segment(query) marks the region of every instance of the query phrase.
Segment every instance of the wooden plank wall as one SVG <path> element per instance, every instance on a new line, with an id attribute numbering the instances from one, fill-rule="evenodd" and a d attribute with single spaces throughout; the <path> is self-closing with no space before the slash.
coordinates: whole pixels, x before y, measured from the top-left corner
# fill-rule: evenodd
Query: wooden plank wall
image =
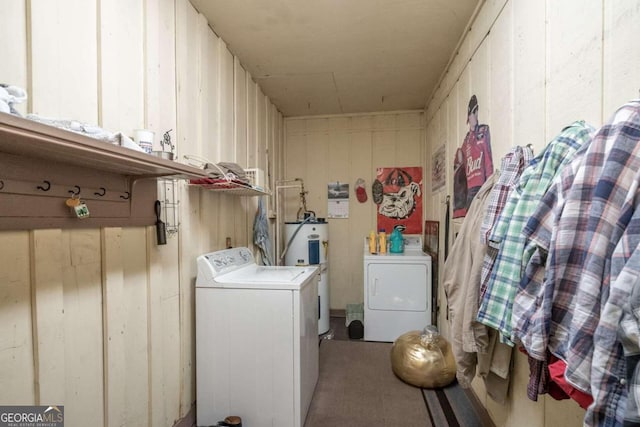
<path id="1" fill-rule="evenodd" d="M 426 216 L 444 223 L 446 211 L 441 208 L 446 196 L 452 194 L 453 156 L 467 131 L 466 118 L 468 100 L 473 93 L 478 97 L 480 122 L 490 124 L 494 165 L 499 165 L 500 160 L 512 146 L 532 144 L 537 154 L 564 126 L 582 118 L 597 128 L 624 102 L 638 97 L 640 60 L 639 32 L 637 23 L 640 18 L 640 4 L 634 0 L 574 0 L 561 2 L 529 0 L 486 0 L 471 24 L 438 87 L 426 104 L 426 145 L 428 177 L 431 169 L 430 157 L 442 144 L 446 145 L 447 183 L 445 189 L 436 193 L 425 192 Z M 544 396 L 534 403 L 525 396 L 530 371 L 525 356 L 517 354 L 509 399 L 506 405 L 500 405 L 488 398 L 483 382 L 477 379 L 473 384 L 474 391 L 482 400 L 498 426 L 518 426 L 525 420 L 528 427 L 581 426 L 584 411 L 573 401 L 557 401 Z M 441 309 L 439 321 L 441 332 L 448 337 L 447 322 Z M 440 291 L 440 305 L 444 308 L 445 296 Z M 440 247 L 444 246 L 444 236 L 441 232 Z"/>
<path id="2" fill-rule="evenodd" d="M 224 248 L 226 236 L 236 245 L 251 245 L 253 220 L 258 200 L 217 194 L 178 182 L 180 231 L 167 239 L 167 246 L 156 246 L 155 228 L 133 227 L 74 230 L 33 230 L 0 232 L 0 384 L 0 404 L 63 404 L 68 426 L 170 426 L 191 411 L 195 398 L 194 290 L 197 254 Z M 0 81 L 27 88 L 30 101 L 17 109 L 50 117 L 71 118 L 131 134 L 133 129 L 146 127 L 156 132 L 156 150 L 163 133 L 170 130 L 178 155 L 191 154 L 213 161 L 234 161 L 245 167 L 271 168 L 271 180 L 280 177 L 283 118 L 240 63 L 187 0 L 62 0 L 54 2 L 0 0 L 2 12 L 0 31 Z"/>
<path id="3" fill-rule="evenodd" d="M 378 167 L 411 166 L 420 166 L 424 168 L 424 116 L 422 111 L 292 118 L 285 119 L 285 177 L 289 179 L 302 178 L 305 185 L 307 209 L 315 212 L 317 216 L 327 218 L 327 183 L 336 181 L 350 183 L 349 215 L 348 219 L 327 219 L 329 223 L 329 269 L 330 309 L 345 310 L 346 304 L 363 302 L 363 257 L 364 239 L 372 229 L 376 229 L 376 206 L 372 200 L 371 187 Z M 295 221 L 300 201 L 297 190 L 290 189 L 283 192 L 284 221 Z M 365 180 L 368 199 L 365 203 L 359 203 L 355 196 L 355 182 L 359 177 Z M 429 180 L 423 177 L 423 189 L 428 188 Z"/>

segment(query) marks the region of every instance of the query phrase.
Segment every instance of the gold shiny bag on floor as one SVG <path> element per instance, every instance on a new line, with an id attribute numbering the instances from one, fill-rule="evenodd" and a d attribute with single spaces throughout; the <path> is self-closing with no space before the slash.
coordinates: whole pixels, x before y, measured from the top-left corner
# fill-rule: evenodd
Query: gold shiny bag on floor
<path id="1" fill-rule="evenodd" d="M 450 344 L 445 338 L 441 336 L 435 326 L 426 326 L 423 331 L 411 331 L 402 335 L 395 340 L 391 350 L 391 363 L 394 374 L 407 383 L 418 387 L 429 388 L 436 388 L 443 387 L 449 384 L 455 379 L 456 369 L 455 361 Z"/>

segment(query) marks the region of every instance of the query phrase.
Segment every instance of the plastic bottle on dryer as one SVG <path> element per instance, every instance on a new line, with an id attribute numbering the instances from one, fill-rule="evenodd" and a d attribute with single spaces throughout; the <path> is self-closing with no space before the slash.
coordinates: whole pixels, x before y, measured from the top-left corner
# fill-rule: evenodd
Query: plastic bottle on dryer
<path id="1" fill-rule="evenodd" d="M 379 253 L 384 255 L 387 251 L 387 245 L 386 232 L 384 228 L 380 229 L 378 240 L 379 238 Z"/>
<path id="2" fill-rule="evenodd" d="M 397 228 L 392 231 L 390 238 L 390 253 L 404 253 L 404 239 L 401 232 Z"/>
<path id="3" fill-rule="evenodd" d="M 369 236 L 369 248 L 370 254 L 375 254 L 377 251 L 377 241 L 376 234 L 372 229 Z"/>

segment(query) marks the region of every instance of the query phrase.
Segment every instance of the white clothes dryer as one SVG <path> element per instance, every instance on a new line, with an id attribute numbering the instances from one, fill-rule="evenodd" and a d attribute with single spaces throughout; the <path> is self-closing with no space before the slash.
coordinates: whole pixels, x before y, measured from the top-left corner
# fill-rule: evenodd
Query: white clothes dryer
<path id="1" fill-rule="evenodd" d="M 431 257 L 422 251 L 422 238 L 418 235 L 406 235 L 404 253 L 369 254 L 368 240 L 365 237 L 364 254 L 364 340 L 371 341 L 394 342 L 400 335 L 413 330 L 421 330 L 426 326 L 431 324 Z"/>
<path id="2" fill-rule="evenodd" d="M 198 426 L 215 425 L 229 415 L 241 416 L 243 424 L 255 427 L 279 426 L 303 427 L 319 375 L 318 328 L 318 291 L 319 269 L 313 266 L 299 267 L 282 267 L 258 266 L 249 248 L 240 247 L 202 255 L 197 258 L 198 275 L 196 281 L 196 414 Z"/>

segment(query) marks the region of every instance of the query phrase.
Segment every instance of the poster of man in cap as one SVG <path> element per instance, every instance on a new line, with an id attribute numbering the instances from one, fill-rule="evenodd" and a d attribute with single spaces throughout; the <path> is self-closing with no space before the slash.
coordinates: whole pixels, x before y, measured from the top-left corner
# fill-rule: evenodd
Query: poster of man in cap
<path id="1" fill-rule="evenodd" d="M 466 216 L 467 211 L 473 199 L 486 180 L 493 172 L 493 164 L 490 140 L 490 133 L 488 124 L 479 124 L 478 117 L 478 101 L 476 95 L 472 95 L 468 103 L 467 121 L 469 128 L 462 145 L 457 151 L 454 160 L 454 195 L 453 218 L 458 218 Z"/>

